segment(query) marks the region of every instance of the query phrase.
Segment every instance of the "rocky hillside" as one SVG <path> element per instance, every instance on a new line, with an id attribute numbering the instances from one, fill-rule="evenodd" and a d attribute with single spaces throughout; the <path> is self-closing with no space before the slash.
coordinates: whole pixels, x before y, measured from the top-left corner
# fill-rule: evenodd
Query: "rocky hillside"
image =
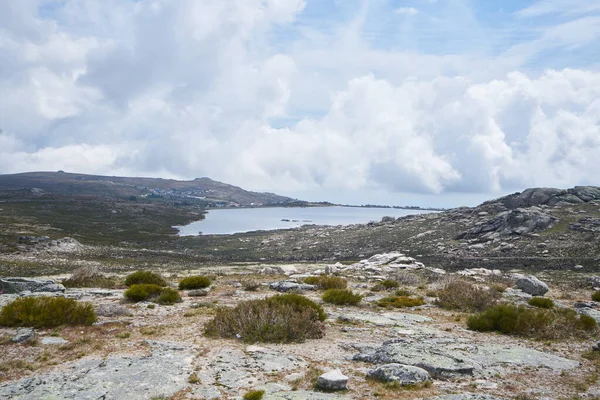
<path id="1" fill-rule="evenodd" d="M 487 202 L 473 208 L 459 208 L 437 213 L 422 214 L 395 219 L 387 217 L 381 221 L 368 224 L 331 227 L 309 226 L 294 230 L 216 237 L 185 238 L 177 242 L 179 247 L 193 249 L 212 248 L 209 258 L 240 260 L 261 259 L 275 261 L 350 261 L 389 251 L 401 250 L 424 257 L 429 263 L 449 268 L 458 268 L 478 266 L 483 263 L 491 267 L 506 268 L 525 266 L 544 268 L 570 268 L 576 265 L 594 269 L 600 259 L 600 187 L 577 187 L 569 190 L 535 188 Z"/>
<path id="2" fill-rule="evenodd" d="M 67 173 L 63 172 L 32 172 L 9 175 L 0 175 L 0 191 L 7 190 L 29 189 L 36 193 L 48 193 L 67 196 L 87 196 L 117 198 L 123 199 L 131 197 L 165 199 L 193 202 L 200 202 L 208 206 L 226 206 L 275 205 L 284 205 L 297 202 L 298 200 L 269 193 L 259 193 L 247 191 L 238 187 L 215 181 L 205 177 L 189 181 L 182 181 L 167 179 L 131 177 L 115 177 Z"/>

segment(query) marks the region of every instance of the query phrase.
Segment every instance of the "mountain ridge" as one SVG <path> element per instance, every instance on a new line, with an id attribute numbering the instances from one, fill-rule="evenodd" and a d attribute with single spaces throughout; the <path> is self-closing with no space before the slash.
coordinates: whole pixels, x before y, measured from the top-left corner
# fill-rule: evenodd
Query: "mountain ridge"
<path id="1" fill-rule="evenodd" d="M 255 192 L 246 190 L 240 187 L 213 180 L 207 177 L 186 181 L 171 179 L 143 177 L 131 177 L 92 175 L 76 173 L 39 171 L 14 174 L 0 174 L 0 190 L 20 190 L 25 189 L 34 190 L 69 196 L 97 196 L 113 198 L 143 197 L 154 198 L 172 198 L 198 202 L 208 207 L 239 206 L 262 206 L 285 205 L 300 203 L 305 203 L 296 199 L 267 192 Z"/>

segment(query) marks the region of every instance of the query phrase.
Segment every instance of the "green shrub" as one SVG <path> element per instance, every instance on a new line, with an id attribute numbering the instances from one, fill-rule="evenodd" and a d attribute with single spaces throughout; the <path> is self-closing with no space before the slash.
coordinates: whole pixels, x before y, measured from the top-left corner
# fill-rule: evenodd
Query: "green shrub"
<path id="1" fill-rule="evenodd" d="M 308 284 L 316 285 L 319 289 L 323 290 L 334 289 L 345 289 L 347 286 L 347 280 L 343 278 L 334 276 L 328 276 L 322 275 L 324 276 L 312 277 L 308 277 L 304 279 L 304 282 Z"/>
<path id="2" fill-rule="evenodd" d="M 319 319 L 319 315 L 315 309 L 307 305 L 262 299 L 258 300 L 243 301 L 234 308 L 221 308 L 216 311 L 215 317 L 205 325 L 205 334 L 210 337 L 237 338 L 248 343 L 262 342 L 278 343 L 302 342 L 307 339 L 320 338 L 324 336 L 325 329 L 323 324 Z"/>
<path id="3" fill-rule="evenodd" d="M 376 302 L 377 305 L 382 307 L 389 308 L 398 308 L 413 307 L 420 306 L 425 304 L 423 298 L 419 297 L 415 298 L 406 296 L 389 296 L 391 297 L 386 297 Z"/>
<path id="4" fill-rule="evenodd" d="M 528 304 L 535 307 L 549 309 L 554 307 L 554 303 L 551 299 L 540 297 L 531 297 L 533 298 L 529 299 Z"/>
<path id="5" fill-rule="evenodd" d="M 265 391 L 263 390 L 255 390 L 247 392 L 243 397 L 243 400 L 261 400 L 263 397 L 265 393 Z"/>
<path id="6" fill-rule="evenodd" d="M 79 303 L 73 299 L 66 299 L 62 297 L 29 297 L 25 298 L 19 298 L 4 306 L 0 312 L 0 326 L 26 326 L 36 328 L 49 328 L 64 325 L 90 325 L 97 321 L 96 314 L 91 304 L 87 303 Z"/>
<path id="7" fill-rule="evenodd" d="M 191 276 L 182 279 L 179 283 L 179 289 L 182 290 L 199 289 L 206 288 L 210 286 L 212 282 L 209 277 L 203 276 Z"/>
<path id="8" fill-rule="evenodd" d="M 302 309 L 306 307 L 312 308 L 317 313 L 319 321 L 324 321 L 327 317 L 326 313 L 322 307 L 313 301 L 304 296 L 294 293 L 287 293 L 285 294 L 277 295 L 270 297 L 266 301 L 279 303 L 289 305 L 294 307 L 297 309 Z"/>
<path id="9" fill-rule="evenodd" d="M 150 284 L 157 285 L 163 287 L 168 286 L 168 284 L 164 278 L 160 275 L 149 271 L 137 271 L 130 274 L 125 278 L 125 285 L 130 286 L 138 284 Z"/>
<path id="10" fill-rule="evenodd" d="M 452 280 L 444 285 L 437 293 L 437 299 L 436 303 L 443 308 L 452 310 L 454 309 L 466 311 L 482 311 L 496 304 L 501 295 L 498 291 L 486 289 L 462 280 Z"/>
<path id="11" fill-rule="evenodd" d="M 98 288 L 114 288 L 116 284 L 115 280 L 107 277 L 99 271 L 97 267 L 88 267 L 90 266 L 80 268 L 74 271 L 70 278 L 62 281 L 63 285 L 68 288 L 79 288 L 83 287 Z"/>
<path id="12" fill-rule="evenodd" d="M 393 294 L 396 296 L 404 296 L 408 297 L 412 295 L 412 294 L 409 290 L 403 289 L 399 289 Z"/>
<path id="13" fill-rule="evenodd" d="M 124 293 L 124 297 L 129 300 L 136 302 L 149 300 L 149 299 L 158 297 L 163 289 L 159 286 L 154 284 L 136 284 L 129 287 Z"/>
<path id="14" fill-rule="evenodd" d="M 468 318 L 467 325 L 469 329 L 482 332 L 493 331 L 505 334 L 540 339 L 560 339 L 576 337 L 583 338 L 594 334 L 596 330 L 596 322 L 593 318 L 583 315 L 579 317 L 575 311 L 568 309 L 556 309 L 530 308 L 507 304 L 499 304 Z"/>
<path id="15" fill-rule="evenodd" d="M 387 279 L 383 281 L 378 283 L 374 286 L 373 286 L 371 290 L 376 292 L 381 291 L 396 289 L 399 287 L 399 282 L 391 279 Z"/>
<path id="16" fill-rule="evenodd" d="M 592 300 L 595 301 L 600 302 L 600 290 L 595 292 L 592 295 Z"/>
<path id="17" fill-rule="evenodd" d="M 362 295 L 355 294 L 351 291 L 346 289 L 328 289 L 323 293 L 322 298 L 324 302 L 332 304 L 341 305 L 355 305 L 359 303 L 362 299 Z"/>
<path id="18" fill-rule="evenodd" d="M 312 285 L 318 285 L 320 278 L 319 276 L 309 276 L 304 279 L 304 283 Z"/>
<path id="19" fill-rule="evenodd" d="M 164 305 L 171 305 L 177 303 L 182 302 L 181 296 L 177 290 L 170 288 L 163 288 L 157 300 L 157 303 Z"/>

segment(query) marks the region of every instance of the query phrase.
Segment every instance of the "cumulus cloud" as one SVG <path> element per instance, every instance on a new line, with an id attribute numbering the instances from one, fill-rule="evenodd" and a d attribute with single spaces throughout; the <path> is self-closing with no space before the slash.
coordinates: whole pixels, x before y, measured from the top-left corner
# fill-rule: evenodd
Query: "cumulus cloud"
<path id="1" fill-rule="evenodd" d="M 566 186 L 593 183 L 600 170 L 596 161 L 600 155 L 600 73 L 591 66 L 534 70 L 519 65 L 543 46 L 561 42 L 570 49 L 595 43 L 600 33 L 591 29 L 577 37 L 565 21 L 544 29 L 529 42 L 516 43 L 507 52 L 491 56 L 474 52 L 453 54 L 386 48 L 368 39 L 366 10 L 355 19 L 339 22 L 332 31 L 320 29 L 317 22 L 303 25 L 301 18 L 316 4 L 301 0 L 117 1 L 70 0 L 57 2 L 0 0 L 0 56 L 4 61 L 0 70 L 0 173 L 60 169 L 79 172 L 191 178 L 207 176 L 256 190 L 284 192 L 347 190 L 434 193 L 465 192 L 499 192 L 540 185 Z M 545 7 L 523 11 L 519 17 L 549 12 Z M 592 28 L 595 16 L 584 16 Z"/>

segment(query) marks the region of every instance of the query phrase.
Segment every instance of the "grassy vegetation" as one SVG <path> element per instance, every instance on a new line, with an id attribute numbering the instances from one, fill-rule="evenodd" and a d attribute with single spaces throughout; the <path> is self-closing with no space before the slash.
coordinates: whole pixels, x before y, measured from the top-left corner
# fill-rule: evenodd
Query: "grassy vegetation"
<path id="1" fill-rule="evenodd" d="M 591 297 L 593 301 L 595 301 L 600 302 L 600 290 L 595 292 L 594 292 Z"/>
<path id="2" fill-rule="evenodd" d="M 550 309 L 554 307 L 554 303 L 551 299 L 540 297 L 532 297 L 528 302 L 529 305 L 540 308 Z"/>
<path id="3" fill-rule="evenodd" d="M 354 305 L 358 304 L 362 300 L 362 296 L 354 293 L 352 291 L 345 289 L 329 289 L 324 292 L 322 296 L 322 300 L 327 303 L 339 305 Z"/>
<path id="4" fill-rule="evenodd" d="M 36 328 L 49 328 L 64 325 L 90 325 L 97 321 L 96 314 L 91 304 L 87 303 L 79 303 L 72 299 L 66 299 L 62 297 L 29 297 L 25 298 L 19 298 L 3 307 L 0 313 L 0 326 L 26 326 Z"/>
<path id="5" fill-rule="evenodd" d="M 63 285 L 68 288 L 79 288 L 83 287 L 92 288 L 105 288 L 109 289 L 114 288 L 117 284 L 116 280 L 106 276 L 99 271 L 97 267 L 82 267 L 73 272 L 70 278 L 62 281 Z"/>
<path id="6" fill-rule="evenodd" d="M 191 276 L 182 279 L 179 283 L 179 289 L 181 290 L 200 289 L 209 287 L 212 284 L 211 279 L 205 276 Z"/>
<path id="7" fill-rule="evenodd" d="M 264 397 L 265 391 L 263 390 L 254 390 L 248 392 L 243 396 L 243 400 L 260 400 Z"/>
<path id="8" fill-rule="evenodd" d="M 324 326 L 319 319 L 319 314 L 315 309 L 319 307 L 308 299 L 299 300 L 300 295 L 280 295 L 268 299 L 245 301 L 241 302 L 234 308 L 222 308 L 217 310 L 214 318 L 205 325 L 205 334 L 210 337 L 236 338 L 249 343 L 259 342 L 278 343 L 303 342 L 307 339 L 321 338 L 324 334 Z"/>
<path id="9" fill-rule="evenodd" d="M 316 277 L 316 276 L 304 278 L 304 283 L 315 285 L 320 289 L 324 290 L 333 289 L 345 289 L 347 286 L 347 280 L 343 278 L 334 276 L 329 276 L 324 275 Z"/>
<path id="10" fill-rule="evenodd" d="M 129 300 L 136 302 L 149 300 L 158 297 L 161 293 L 163 289 L 162 287 L 154 284 L 136 284 L 129 287 L 124 293 L 124 297 Z"/>
<path id="11" fill-rule="evenodd" d="M 400 285 L 398 281 L 390 279 L 383 280 L 385 281 L 380 282 L 373 286 L 371 290 L 376 292 L 379 291 L 390 290 L 397 289 Z"/>
<path id="12" fill-rule="evenodd" d="M 453 310 L 474 311 L 482 311 L 494 305 L 500 297 L 500 292 L 494 290 L 490 290 L 465 281 L 456 279 L 448 282 L 437 292 L 437 297 L 436 304 L 445 309 Z"/>
<path id="13" fill-rule="evenodd" d="M 556 309 L 530 308 L 507 304 L 499 304 L 469 318 L 467 324 L 468 328 L 475 331 L 488 332 L 492 331 L 510 335 L 540 339 L 548 339 L 585 338 L 597 332 L 596 321 L 592 318 L 585 315 L 578 316 L 575 311 L 568 309 Z"/>
<path id="14" fill-rule="evenodd" d="M 129 286 L 141 284 L 147 284 L 156 285 L 162 287 L 168 286 L 168 284 L 164 278 L 160 275 L 156 273 L 149 271 L 137 271 L 130 274 L 125 278 L 125 285 Z"/>
<path id="15" fill-rule="evenodd" d="M 420 306 L 425 304 L 423 298 L 419 297 L 397 296 L 390 296 L 379 300 L 376 303 L 378 306 L 388 308 L 398 308 L 413 307 Z"/>
<path id="16" fill-rule="evenodd" d="M 266 301 L 290 305 L 296 308 L 301 309 L 307 307 L 312 308 L 317 314 L 319 320 L 324 321 L 327 317 L 326 313 L 322 307 L 313 301 L 304 296 L 298 294 L 292 293 L 286 293 L 288 294 L 276 295 L 271 297 Z"/>
<path id="17" fill-rule="evenodd" d="M 182 299 L 178 291 L 174 289 L 170 288 L 163 288 L 157 300 L 157 303 L 163 305 L 172 305 L 176 303 L 182 302 Z"/>

